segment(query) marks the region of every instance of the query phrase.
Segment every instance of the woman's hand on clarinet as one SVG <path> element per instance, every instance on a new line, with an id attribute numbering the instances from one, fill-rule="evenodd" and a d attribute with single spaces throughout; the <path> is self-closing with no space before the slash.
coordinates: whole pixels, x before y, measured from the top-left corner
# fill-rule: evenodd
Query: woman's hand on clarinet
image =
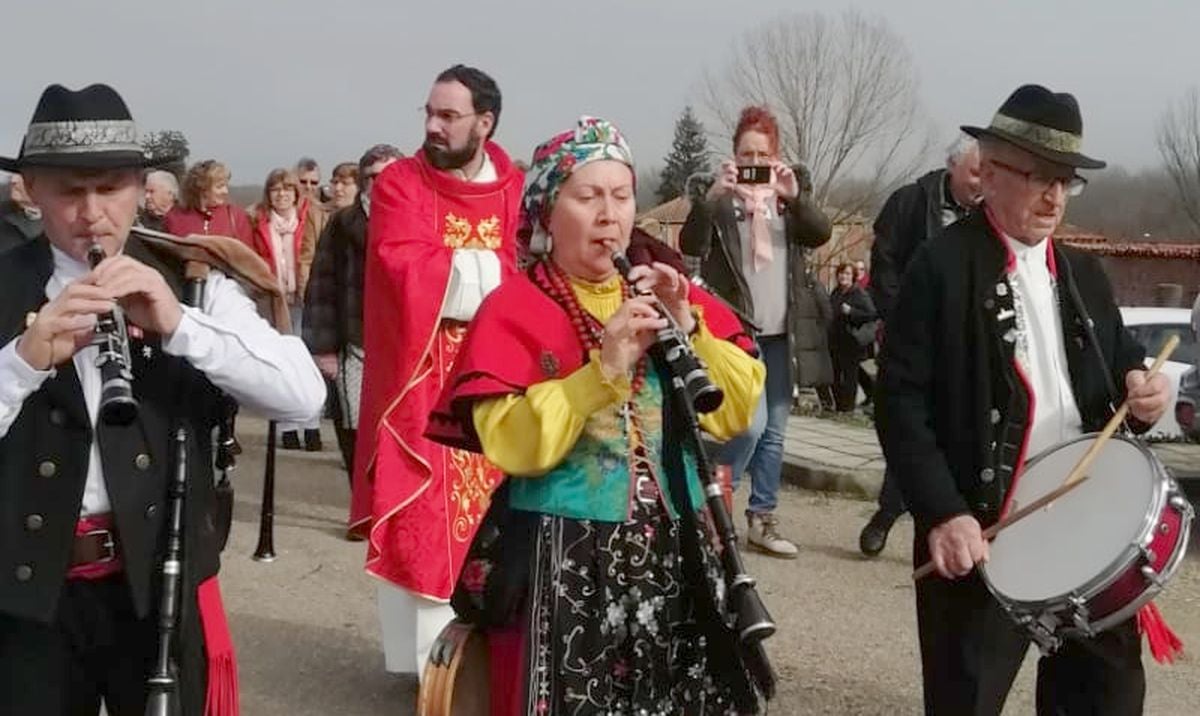
<path id="1" fill-rule="evenodd" d="M 129 321 L 140 329 L 167 337 L 174 333 L 182 318 L 182 309 L 178 300 L 160 273 L 152 268 L 128 256 L 121 255 L 105 259 L 90 274 L 91 281 L 106 292 L 109 297 L 120 302 Z M 137 338 L 136 331 L 131 327 L 130 334 Z"/>
<path id="2" fill-rule="evenodd" d="M 1158 372 L 1150 381 L 1146 380 L 1147 371 L 1138 369 L 1128 371 L 1125 376 L 1126 394 L 1130 413 L 1138 420 L 1149 425 L 1156 423 L 1169 406 L 1171 395 L 1170 382 L 1164 374 Z"/>
<path id="3" fill-rule="evenodd" d="M 927 540 L 931 559 L 939 575 L 948 579 L 955 579 L 969 574 L 978 563 L 988 561 L 988 542 L 983 539 L 981 526 L 973 515 L 963 514 L 951 518 L 931 530 Z"/>
<path id="4" fill-rule="evenodd" d="M 656 332 L 667 325 L 667 321 L 659 315 L 651 297 L 636 296 L 625 301 L 604 326 L 600 355 L 601 370 L 609 380 L 629 375 L 643 354 L 656 341 Z"/>
<path id="5" fill-rule="evenodd" d="M 91 283 L 86 278 L 71 283 L 51 301 L 43 305 L 22 335 L 16 347 L 16 352 L 31 368 L 44 371 L 62 364 L 71 359 L 77 352 L 91 343 L 97 321 L 97 316 L 112 311 L 113 303 L 107 292 Z"/>
<path id="6" fill-rule="evenodd" d="M 630 272 L 629 278 L 638 290 L 644 292 L 652 292 L 667 309 L 684 334 L 690 334 L 695 326 L 695 320 L 688 301 L 689 281 L 675 269 L 666 263 L 655 262 L 649 265 L 635 265 Z"/>

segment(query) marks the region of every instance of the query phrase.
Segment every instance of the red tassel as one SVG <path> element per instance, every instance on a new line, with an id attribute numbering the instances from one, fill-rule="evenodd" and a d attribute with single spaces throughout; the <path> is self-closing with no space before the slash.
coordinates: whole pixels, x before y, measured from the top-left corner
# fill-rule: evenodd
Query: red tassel
<path id="1" fill-rule="evenodd" d="M 198 608 L 204 634 L 204 641 L 208 667 L 205 716 L 239 716 L 239 704 L 237 670 L 233 644 L 224 609 L 217 578 L 214 576 L 200 584 L 197 592 Z"/>
<path id="2" fill-rule="evenodd" d="M 1138 611 L 1137 616 L 1139 633 L 1146 636 L 1153 658 L 1160 663 L 1173 663 L 1183 652 L 1183 646 L 1182 642 L 1166 623 L 1156 606 L 1153 602 L 1149 602 Z"/>

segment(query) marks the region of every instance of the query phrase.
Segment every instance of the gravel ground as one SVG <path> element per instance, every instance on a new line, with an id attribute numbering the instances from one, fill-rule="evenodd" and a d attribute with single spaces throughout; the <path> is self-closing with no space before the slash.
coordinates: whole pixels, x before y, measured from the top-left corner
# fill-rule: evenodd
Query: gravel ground
<path id="1" fill-rule="evenodd" d="M 239 653 L 243 711 L 248 716 L 323 714 L 366 716 L 414 713 L 414 681 L 383 673 L 374 600 L 375 583 L 362 572 L 363 547 L 341 539 L 348 494 L 345 476 L 334 453 L 312 454 L 280 452 L 275 543 L 279 559 L 267 565 L 250 560 L 258 535 L 258 495 L 261 473 L 261 423 L 243 418 L 239 431 L 246 448 L 236 483 L 239 489 L 234 529 L 224 563 L 222 583 Z M 781 680 L 780 695 L 771 705 L 770 714 L 915 714 L 921 711 L 919 666 L 908 557 L 912 526 L 905 520 L 898 525 L 883 556 L 870 562 L 857 553 L 857 532 L 872 510 L 867 503 L 789 489 L 784 492 L 779 510 L 783 531 L 802 546 L 799 559 L 787 563 L 748 553 L 747 562 L 780 629 L 767 645 Z M 1169 668 L 1149 662 L 1147 714 L 1169 716 L 1196 713 L 1195 694 L 1200 693 L 1200 665 L 1190 659 Z M 1191 557 L 1159 602 L 1165 616 L 1188 645 L 1200 649 L 1200 571 Z M 1005 714 L 1031 714 L 1034 655 L 1030 655 L 1010 698 Z"/>

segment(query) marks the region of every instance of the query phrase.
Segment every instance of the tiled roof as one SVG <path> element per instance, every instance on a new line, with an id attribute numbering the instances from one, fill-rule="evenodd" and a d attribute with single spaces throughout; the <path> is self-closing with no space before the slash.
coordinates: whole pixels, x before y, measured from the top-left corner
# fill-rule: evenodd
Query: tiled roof
<path id="1" fill-rule="evenodd" d="M 1093 253 L 1104 256 L 1161 259 L 1183 259 L 1200 261 L 1200 244 L 1192 243 L 1142 242 L 1118 242 L 1098 241 L 1087 238 L 1080 239 L 1075 237 L 1059 236 L 1058 239 L 1063 243 Z"/>
<path id="2" fill-rule="evenodd" d="M 651 208 L 636 217 L 639 222 L 653 219 L 662 223 L 684 223 L 690 210 L 691 202 L 685 197 L 678 197 L 667 202 Z"/>

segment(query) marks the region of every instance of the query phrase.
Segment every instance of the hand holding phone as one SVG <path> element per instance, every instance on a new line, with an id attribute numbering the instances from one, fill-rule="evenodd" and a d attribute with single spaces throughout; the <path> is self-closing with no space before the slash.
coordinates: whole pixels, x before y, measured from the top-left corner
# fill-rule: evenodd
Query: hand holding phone
<path id="1" fill-rule="evenodd" d="M 772 168 L 767 165 L 739 165 L 737 168 L 737 183 L 742 184 L 766 184 L 771 182 L 772 174 Z"/>

